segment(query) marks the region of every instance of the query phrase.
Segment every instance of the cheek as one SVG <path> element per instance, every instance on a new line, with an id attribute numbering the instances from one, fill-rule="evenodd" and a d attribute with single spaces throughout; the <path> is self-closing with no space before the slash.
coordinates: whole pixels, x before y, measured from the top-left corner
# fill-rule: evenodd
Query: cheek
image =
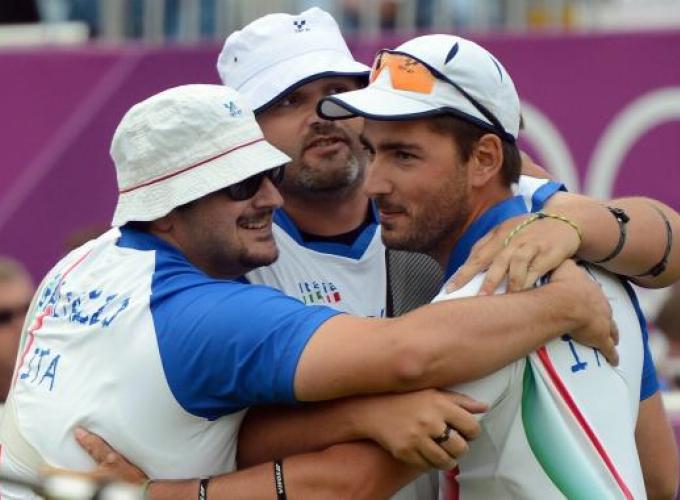
<path id="1" fill-rule="evenodd" d="M 357 136 L 361 133 L 364 127 L 364 119 L 360 117 L 353 118 L 339 121 L 335 122 L 338 123 L 350 133 Z"/>
<path id="2" fill-rule="evenodd" d="M 288 120 L 283 117 L 270 118 L 266 120 L 261 120 L 259 123 L 262 129 L 266 140 L 278 149 L 290 156 L 296 153 L 298 149 L 301 135 L 298 131 L 299 122 L 292 116 Z"/>

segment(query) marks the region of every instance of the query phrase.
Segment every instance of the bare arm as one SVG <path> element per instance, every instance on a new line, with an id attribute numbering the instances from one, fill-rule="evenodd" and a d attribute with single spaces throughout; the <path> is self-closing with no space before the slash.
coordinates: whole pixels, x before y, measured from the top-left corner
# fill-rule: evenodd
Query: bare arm
<path id="1" fill-rule="evenodd" d="M 419 467 L 433 467 L 449 469 L 455 465 L 454 460 L 469 449 L 465 439 L 473 439 L 479 434 L 479 425 L 476 418 L 469 412 L 480 412 L 486 409 L 485 405 L 476 402 L 465 396 L 432 389 L 408 393 L 352 398 L 319 403 L 312 403 L 296 407 L 257 407 L 250 409 L 240 429 L 238 452 L 239 469 L 283 457 L 313 451 L 319 451 L 337 443 L 368 439 L 373 440 L 396 458 Z M 457 430 L 450 439 L 440 445 L 436 445 L 432 438 L 441 434 L 447 425 Z"/>
<path id="2" fill-rule="evenodd" d="M 286 497 L 293 499 L 367 500 L 386 499 L 416 477 L 421 471 L 396 461 L 376 445 L 361 442 L 337 445 L 324 451 L 287 458 L 283 463 Z M 210 481 L 207 496 L 214 500 L 271 500 L 275 498 L 272 462 L 215 478 Z M 161 481 L 152 483 L 149 492 L 149 500 L 184 500 L 188 498 L 197 498 L 198 480 L 182 481 Z"/>
<path id="3" fill-rule="evenodd" d="M 679 477 L 679 467 L 675 436 L 665 413 L 660 391 L 640 402 L 639 412 L 635 435 L 640 460 L 648 498 L 651 500 L 676 499 Z"/>
<path id="4" fill-rule="evenodd" d="M 569 332 L 584 344 L 591 345 L 593 340 L 582 333 L 597 333 L 598 347 L 609 359 L 617 360 L 611 335 L 611 308 L 596 284 L 571 262 L 554 273 L 551 283 L 539 289 L 509 295 L 464 299 L 428 305 L 396 319 L 384 320 L 354 318 L 346 315 L 334 317 L 321 326 L 305 347 L 298 364 L 295 377 L 295 391 L 297 399 L 303 401 L 325 400 L 359 394 L 414 390 L 429 387 L 442 387 L 482 377 L 523 356 L 558 335 Z"/>
<path id="5" fill-rule="evenodd" d="M 394 459 L 376 445 L 366 442 L 357 442 L 333 446 L 323 451 L 290 457 L 283 462 L 283 474 L 286 493 L 289 498 L 340 499 L 364 499 L 368 500 L 388 498 L 423 471 L 407 465 Z M 209 483 L 207 497 L 213 500 L 270 500 L 275 498 L 273 464 L 269 462 L 245 470 L 213 477 Z M 96 478 L 106 477 L 119 479 L 141 484 L 145 478 L 144 473 L 124 458 L 99 437 L 81 430 L 76 439 L 97 463 L 98 469 L 93 473 Z M 149 486 L 147 498 L 154 500 L 181 500 L 198 497 L 199 481 L 195 479 L 174 481 L 154 481 Z"/>
<path id="6" fill-rule="evenodd" d="M 631 220 L 627 223 L 626 240 L 620 254 L 601 266 L 615 273 L 631 277 L 633 281 L 642 286 L 653 288 L 667 286 L 680 278 L 680 246 L 677 241 L 680 237 L 680 215 L 673 209 L 658 201 L 641 197 L 621 198 L 602 203 L 580 195 L 564 193 L 558 193 L 546 204 L 546 210 L 565 214 L 577 222 L 583 233 L 583 242 L 577 252 L 578 257 L 591 262 L 605 258 L 616 246 L 619 239 L 619 225 L 606 206 L 623 208 Z M 635 277 L 646 272 L 661 261 L 666 249 L 668 237 L 665 223 L 655 207 L 663 213 L 669 222 L 675 240 L 670 252 L 666 270 L 656 277 L 650 276 Z"/>
<path id="7" fill-rule="evenodd" d="M 630 219 L 626 226 L 625 243 L 617 257 L 599 265 L 615 273 L 630 277 L 639 285 L 652 288 L 666 286 L 680 278 L 680 214 L 658 201 L 641 198 L 625 198 L 602 203 L 584 196 L 568 193 L 557 193 L 547 202 L 544 211 L 565 216 L 579 226 L 583 237 L 581 242 L 574 228 L 562 221 L 547 218 L 532 222 L 507 241 L 507 237 L 520 222 L 527 219 L 529 215 L 511 219 L 500 225 L 476 244 L 465 264 L 460 268 L 447 288 L 451 290 L 462 287 L 480 272 L 488 270 L 480 294 L 490 294 L 507 275 L 509 291 L 516 291 L 532 287 L 538 277 L 552 270 L 567 258 L 574 256 L 590 262 L 596 262 L 610 255 L 617 245 L 620 237 L 619 223 L 606 206 L 623 208 Z M 665 271 L 657 276 L 635 276 L 647 272 L 660 262 L 666 250 L 668 240 L 672 244 Z M 655 207 L 664 213 L 669 222 L 673 237 L 669 240 L 665 222 Z"/>

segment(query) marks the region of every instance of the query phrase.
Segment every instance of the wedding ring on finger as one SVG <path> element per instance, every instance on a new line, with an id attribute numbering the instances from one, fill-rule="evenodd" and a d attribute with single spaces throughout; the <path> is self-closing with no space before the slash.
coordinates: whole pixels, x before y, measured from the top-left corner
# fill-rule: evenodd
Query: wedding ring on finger
<path id="1" fill-rule="evenodd" d="M 454 429 L 450 426 L 447 424 L 445 429 L 439 436 L 433 437 L 434 442 L 438 444 L 441 444 L 449 440 L 451 434 Z"/>

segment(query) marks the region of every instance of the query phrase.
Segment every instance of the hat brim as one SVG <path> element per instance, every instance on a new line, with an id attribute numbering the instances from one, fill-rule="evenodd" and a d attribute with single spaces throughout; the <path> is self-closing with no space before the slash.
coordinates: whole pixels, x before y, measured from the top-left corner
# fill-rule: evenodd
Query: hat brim
<path id="1" fill-rule="evenodd" d="M 331 50 L 325 50 L 306 53 L 282 60 L 257 75 L 258 84 L 252 85 L 243 85 L 238 89 L 246 98 L 256 114 L 264 111 L 280 99 L 306 83 L 322 78 L 331 77 L 355 77 L 367 79 L 370 71 L 369 67 L 359 62 L 353 60 L 341 53 Z"/>
<path id="2" fill-rule="evenodd" d="M 151 181 L 142 186 L 119 194 L 118 202 L 113 216 L 112 227 L 121 226 L 130 221 L 152 221 L 164 216 L 177 207 L 199 199 L 211 193 L 237 183 L 259 173 L 291 162 L 290 158 L 260 137 L 242 145 L 235 147 L 212 159 L 184 169 L 173 175 Z"/>
<path id="3" fill-rule="evenodd" d="M 317 105 L 317 114 L 326 120 L 341 120 L 359 116 L 370 120 L 381 121 L 395 121 L 410 120 L 445 115 L 455 116 L 491 132 L 512 143 L 517 139 L 510 134 L 500 132 L 491 124 L 463 110 L 470 107 L 469 102 L 462 97 L 450 96 L 449 102 L 458 102 L 458 106 L 434 106 L 431 101 L 419 100 L 416 93 L 384 89 L 376 86 L 370 86 L 358 90 L 334 95 L 323 98 Z"/>
<path id="4" fill-rule="evenodd" d="M 414 118 L 421 116 L 428 116 L 442 112 L 439 108 L 435 107 L 429 102 L 424 102 L 405 93 L 386 90 L 374 86 L 370 86 L 359 90 L 338 94 L 324 98 L 318 105 L 317 112 L 323 118 L 331 120 L 349 118 L 357 116 L 378 120 L 398 120 Z"/>

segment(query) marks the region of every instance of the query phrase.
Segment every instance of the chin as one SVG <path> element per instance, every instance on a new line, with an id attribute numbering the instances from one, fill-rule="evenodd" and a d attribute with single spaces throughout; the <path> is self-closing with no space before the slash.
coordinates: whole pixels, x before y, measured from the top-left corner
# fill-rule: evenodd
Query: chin
<path id="1" fill-rule="evenodd" d="M 253 269 L 273 264 L 278 258 L 279 253 L 277 248 L 272 251 L 264 252 L 250 252 L 241 258 L 241 264 L 249 269 Z"/>

